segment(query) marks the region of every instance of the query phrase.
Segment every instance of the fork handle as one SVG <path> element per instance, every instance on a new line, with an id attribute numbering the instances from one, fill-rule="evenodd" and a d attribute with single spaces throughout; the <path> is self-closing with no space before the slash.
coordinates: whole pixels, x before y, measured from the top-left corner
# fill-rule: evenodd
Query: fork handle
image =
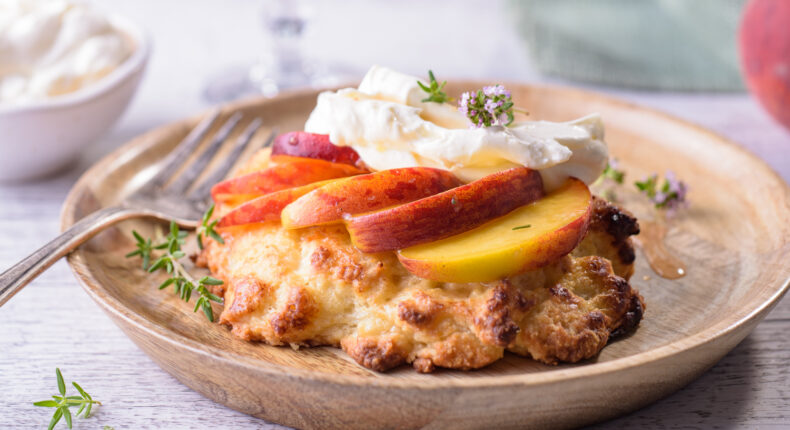
<path id="1" fill-rule="evenodd" d="M 138 211 L 122 206 L 115 206 L 102 209 L 92 213 L 77 222 L 57 237 L 1 274 L 0 279 L 0 306 L 10 299 L 13 295 L 35 278 L 52 264 L 103 229 L 122 220 L 139 215 Z"/>

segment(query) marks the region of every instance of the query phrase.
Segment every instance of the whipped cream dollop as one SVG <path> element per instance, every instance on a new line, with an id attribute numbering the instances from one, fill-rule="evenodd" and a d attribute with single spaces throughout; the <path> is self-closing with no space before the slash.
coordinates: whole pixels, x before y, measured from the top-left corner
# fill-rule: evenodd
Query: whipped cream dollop
<path id="1" fill-rule="evenodd" d="M 21 102 L 48 98 L 75 91 L 100 79 L 110 73 L 128 57 L 134 49 L 131 40 L 111 24 L 108 18 L 86 4 L 54 0 L 0 0 L 0 102 Z"/>
<path id="2" fill-rule="evenodd" d="M 547 189 L 557 188 L 570 175 L 590 184 L 600 176 L 609 158 L 602 121 L 597 114 L 566 122 L 528 121 L 515 123 L 508 127 L 498 126 L 474 128 L 469 120 L 454 105 L 420 101 L 427 96 L 417 83 L 418 78 L 378 66 L 372 66 L 357 89 L 350 88 L 320 93 L 317 104 L 305 125 L 305 131 L 329 135 L 330 141 L 338 145 L 353 147 L 369 167 L 378 170 L 417 166 L 436 167 L 450 170 L 461 179 L 468 182 L 499 171 L 518 166 L 526 166 L 540 171 Z"/>

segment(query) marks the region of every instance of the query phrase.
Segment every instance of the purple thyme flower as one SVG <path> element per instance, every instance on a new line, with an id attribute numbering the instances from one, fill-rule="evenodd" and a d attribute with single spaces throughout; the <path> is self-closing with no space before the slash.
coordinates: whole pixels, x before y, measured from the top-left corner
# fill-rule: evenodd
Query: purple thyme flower
<path id="1" fill-rule="evenodd" d="M 651 201 L 657 205 L 661 205 L 666 203 L 668 196 L 667 194 L 661 191 L 657 191 L 653 197 L 652 196 Z"/>
<path id="2" fill-rule="evenodd" d="M 669 191 L 675 193 L 677 196 L 677 201 L 686 202 L 687 186 L 684 182 L 677 179 L 673 171 L 669 170 L 665 174 L 666 181 L 669 185 Z"/>
<path id="3" fill-rule="evenodd" d="M 666 171 L 664 183 L 659 187 L 657 174 L 654 174 L 641 181 L 636 182 L 637 188 L 644 193 L 657 208 L 667 210 L 667 215 L 672 216 L 677 209 L 688 207 L 687 195 L 688 187 L 683 181 L 678 180 L 673 171 Z"/>
<path id="4" fill-rule="evenodd" d="M 510 93 L 501 85 L 495 85 L 491 86 L 486 86 L 481 90 L 474 92 L 467 92 L 463 93 L 459 101 L 458 109 L 462 113 L 471 121 L 473 127 L 487 127 L 495 125 L 508 126 L 513 120 L 513 104 Z"/>
<path id="5" fill-rule="evenodd" d="M 483 92 L 485 96 L 490 97 L 503 96 L 509 98 L 511 93 L 505 89 L 503 85 L 495 85 L 493 86 L 487 86 L 483 88 Z"/>
<path id="6" fill-rule="evenodd" d="M 471 97 L 471 93 L 469 92 L 464 92 L 461 96 L 459 103 L 459 111 L 463 113 L 464 115 L 468 115 L 469 110 L 468 109 L 468 105 Z"/>
<path id="7" fill-rule="evenodd" d="M 689 203 L 686 198 L 688 189 L 687 185 L 684 182 L 677 179 L 673 171 L 669 170 L 665 174 L 666 183 L 665 183 L 664 188 L 669 198 L 663 203 L 667 209 L 669 214 L 673 214 L 678 209 L 689 207 Z"/>
<path id="8" fill-rule="evenodd" d="M 485 110 L 490 114 L 494 115 L 495 113 L 496 108 L 498 107 L 498 103 L 491 99 L 488 99 L 485 104 Z"/>

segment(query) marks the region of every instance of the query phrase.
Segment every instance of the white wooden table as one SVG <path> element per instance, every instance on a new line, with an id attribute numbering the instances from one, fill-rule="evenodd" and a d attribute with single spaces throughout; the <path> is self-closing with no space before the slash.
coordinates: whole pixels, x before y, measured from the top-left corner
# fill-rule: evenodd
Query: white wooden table
<path id="1" fill-rule="evenodd" d="M 103 404 L 90 420 L 75 420 L 75 429 L 110 427 L 117 428 L 281 428 L 215 404 L 189 389 L 161 370 L 116 328 L 83 292 L 62 260 L 0 309 L 0 388 L 0 428 L 41 428 L 48 423 L 51 411 L 31 405 L 55 393 L 54 367 L 60 367 L 67 381 L 76 380 Z M 0 185 L 0 241 L 0 268 L 9 266 L 57 234 L 60 205 L 73 182 L 97 158 L 136 134 L 206 108 L 199 95 L 206 80 L 225 65 L 247 61 L 255 55 L 254 47 L 266 44 L 257 19 L 260 3 L 247 1 L 224 2 L 196 1 L 186 2 L 113 1 L 102 2 L 104 6 L 146 24 L 155 42 L 155 52 L 142 88 L 131 108 L 109 136 L 87 148 L 79 164 L 55 176 L 29 184 Z M 411 2 L 401 4 L 356 1 L 341 11 L 338 2 L 320 3 L 314 32 L 307 37 L 308 51 L 364 69 L 371 63 L 380 63 L 417 74 L 430 67 L 446 76 L 539 81 L 512 31 L 502 24 L 501 6 L 495 5 L 484 14 L 475 14 L 483 5 L 482 0 L 469 1 L 465 8 L 452 8 L 444 23 L 429 25 L 425 18 L 410 26 L 416 33 L 405 36 L 397 30 L 416 8 L 439 13 L 446 4 L 428 5 Z M 675 394 L 647 408 L 599 426 L 606 428 L 790 428 L 790 299 L 785 298 L 752 335 L 702 377 Z M 687 118 L 721 133 L 761 156 L 786 179 L 790 181 L 790 133 L 777 126 L 747 95 L 694 95 L 643 93 L 597 89 Z M 434 37 L 453 30 L 454 22 L 472 17 L 499 42 L 485 60 L 471 65 L 464 53 L 484 48 L 455 31 L 451 39 Z M 375 13 L 383 13 L 391 18 L 389 23 L 378 23 Z M 359 38 L 357 34 L 376 34 L 370 38 Z M 173 25 L 173 17 L 183 18 Z"/>

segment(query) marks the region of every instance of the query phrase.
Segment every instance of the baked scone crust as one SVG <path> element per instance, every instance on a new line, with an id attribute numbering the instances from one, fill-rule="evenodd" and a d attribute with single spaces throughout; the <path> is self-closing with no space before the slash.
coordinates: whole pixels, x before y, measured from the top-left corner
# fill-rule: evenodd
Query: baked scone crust
<path id="1" fill-rule="evenodd" d="M 221 232 L 226 244 L 210 243 L 198 259 L 226 283 L 215 291 L 225 298 L 225 307 L 219 318 L 239 338 L 276 345 L 339 346 L 361 365 L 380 372 L 410 362 L 420 372 L 431 372 L 437 367 L 474 370 L 500 359 L 506 350 L 549 364 L 580 361 L 596 356 L 612 337 L 628 332 L 638 325 L 645 307 L 643 299 L 627 281 L 633 273 L 634 250 L 629 236 L 638 233 L 638 223 L 629 213 L 596 197 L 589 229 L 581 244 L 571 253 L 542 268 L 495 282 L 462 284 L 434 282 L 414 276 L 405 269 L 392 252 L 365 254 L 353 247 L 343 224 L 285 231 L 277 222 L 232 227 Z M 265 164 L 265 157 L 257 157 L 258 163 Z M 219 214 L 228 209 L 219 207 Z"/>

